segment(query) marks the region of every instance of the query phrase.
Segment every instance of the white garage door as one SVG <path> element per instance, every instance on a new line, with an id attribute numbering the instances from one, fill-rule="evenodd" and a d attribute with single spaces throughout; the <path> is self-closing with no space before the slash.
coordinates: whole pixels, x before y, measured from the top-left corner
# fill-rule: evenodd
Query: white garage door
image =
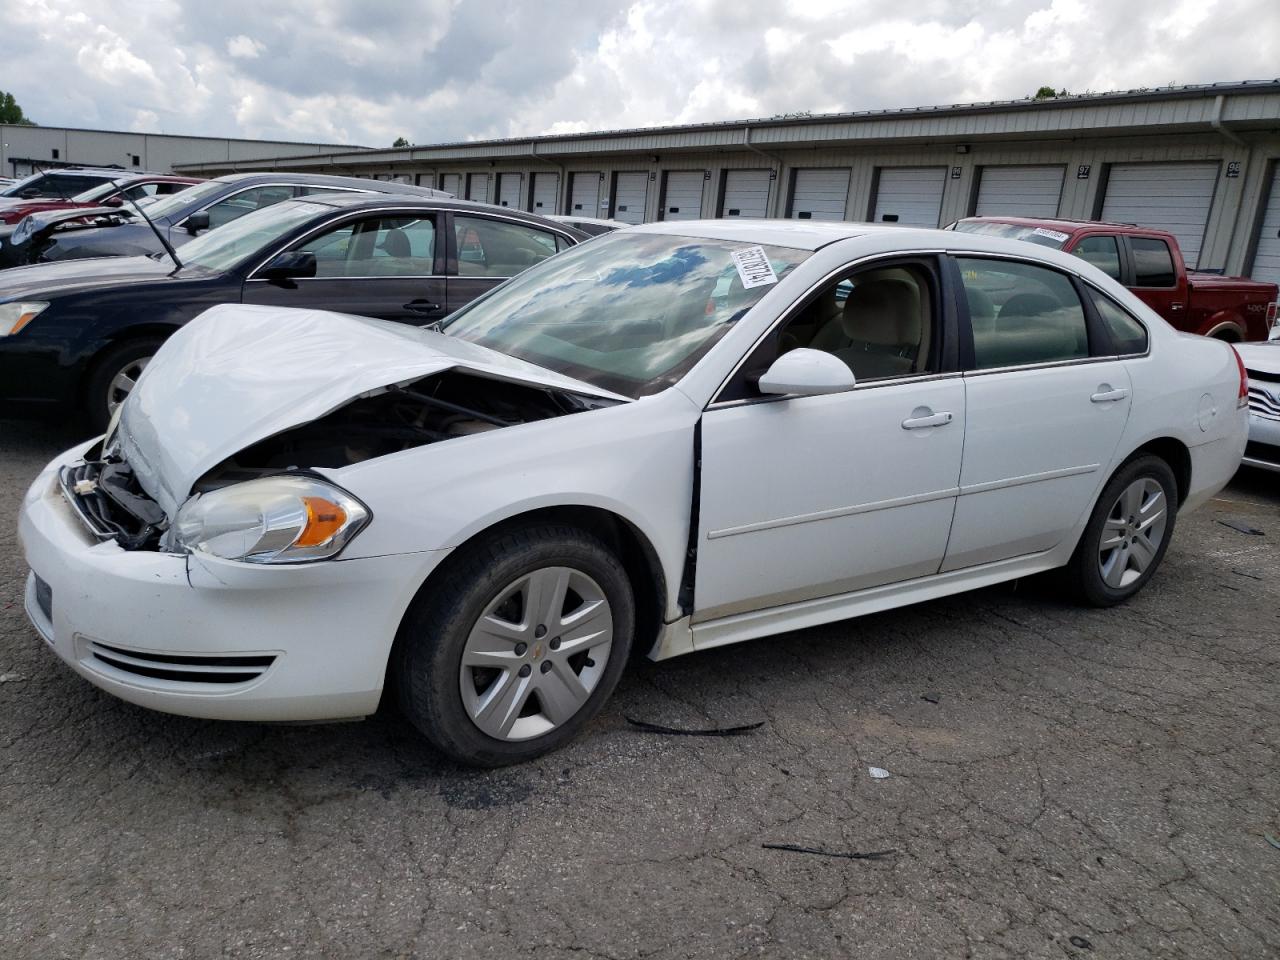
<path id="1" fill-rule="evenodd" d="M 648 173 L 642 172 L 627 172 L 617 174 L 614 200 L 613 219 L 632 224 L 640 224 L 644 221 L 647 199 Z"/>
<path id="2" fill-rule="evenodd" d="M 601 174 L 597 172 L 575 172 L 570 175 L 570 200 L 568 213 L 575 216 L 600 217 L 600 184 Z"/>
<path id="3" fill-rule="evenodd" d="M 1256 280 L 1280 283 L 1280 165 L 1277 165 L 1271 181 L 1269 197 L 1260 226 L 1251 275 Z"/>
<path id="4" fill-rule="evenodd" d="M 1202 163 L 1162 163 L 1114 164 L 1109 169 L 1102 219 L 1167 230 L 1176 236 L 1187 266 L 1192 268 L 1198 261 L 1219 170 L 1218 162 Z"/>
<path id="5" fill-rule="evenodd" d="M 704 171 L 668 171 L 665 175 L 666 179 L 663 206 L 659 217 L 664 220 L 679 220 L 698 219 L 701 215 L 701 209 L 704 179 Z"/>
<path id="6" fill-rule="evenodd" d="M 767 216 L 770 184 L 770 170 L 730 170 L 726 174 L 723 202 L 720 216 L 726 217 L 743 217 L 762 218 Z"/>
<path id="7" fill-rule="evenodd" d="M 850 180 L 850 170 L 842 169 L 802 169 L 795 171 L 789 217 L 796 219 L 806 219 L 840 221 L 844 219 Z"/>
<path id="8" fill-rule="evenodd" d="M 1046 166 L 988 166 L 982 168 L 975 211 L 977 216 L 1017 216 L 1047 218 L 1057 217 L 1063 184 L 1065 168 L 1059 165 Z"/>
<path id="9" fill-rule="evenodd" d="M 443 174 L 440 179 L 441 189 L 459 198 L 462 196 L 461 179 L 461 175 L 455 173 L 451 174 Z"/>
<path id="10" fill-rule="evenodd" d="M 522 177 L 519 173 L 504 173 L 498 175 L 498 190 L 496 200 L 497 205 L 518 209 Z"/>
<path id="11" fill-rule="evenodd" d="M 556 212 L 559 187 L 559 173 L 543 173 L 532 174 L 532 212 L 550 215 Z"/>
<path id="12" fill-rule="evenodd" d="M 938 228 L 947 168 L 943 167 L 916 168 L 880 168 L 873 218 L 875 223 L 893 223 L 906 226 Z"/>
<path id="13" fill-rule="evenodd" d="M 485 173 L 476 174 L 467 174 L 467 188 L 466 199 L 479 202 L 488 202 L 489 174 Z"/>

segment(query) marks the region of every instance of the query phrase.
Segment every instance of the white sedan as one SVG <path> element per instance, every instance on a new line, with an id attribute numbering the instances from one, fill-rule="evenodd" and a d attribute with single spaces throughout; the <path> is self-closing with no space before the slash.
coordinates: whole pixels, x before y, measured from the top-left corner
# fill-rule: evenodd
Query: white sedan
<path id="1" fill-rule="evenodd" d="M 265 722 L 367 716 L 389 692 L 429 741 L 462 762 L 491 766 L 527 759 L 564 743 L 592 719 L 637 648 L 657 660 L 1056 570 L 1079 599 L 1101 607 L 1128 599 L 1151 578 L 1170 542 L 1178 514 L 1202 505 L 1236 472 L 1247 437 L 1243 369 L 1228 344 L 1177 333 L 1125 289 L 1078 258 L 1040 247 L 972 234 L 809 222 L 715 221 L 654 224 L 617 232 L 548 260 L 428 330 L 315 311 L 220 305 L 177 332 L 151 362 L 107 436 L 57 457 L 26 494 L 19 525 L 30 569 L 25 609 L 54 652 L 86 679 L 121 698 L 170 713 Z"/>
<path id="2" fill-rule="evenodd" d="M 1269 341 L 1238 344 L 1236 348 L 1247 370 L 1250 414 L 1249 429 L 1249 441 L 1243 460 L 1245 465 L 1280 473 L 1280 326 L 1272 327 L 1272 337 Z"/>

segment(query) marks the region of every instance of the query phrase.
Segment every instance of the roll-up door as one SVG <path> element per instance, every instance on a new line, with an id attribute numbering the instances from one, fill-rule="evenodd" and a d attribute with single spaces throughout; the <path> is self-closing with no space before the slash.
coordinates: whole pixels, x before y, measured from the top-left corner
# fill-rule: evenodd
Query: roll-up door
<path id="1" fill-rule="evenodd" d="M 538 172 L 532 175 L 531 197 L 532 195 L 531 211 L 546 215 L 555 214 L 557 207 L 557 201 L 559 189 L 559 173 Z"/>
<path id="2" fill-rule="evenodd" d="M 644 223 L 647 199 L 648 174 L 644 172 L 626 172 L 617 174 L 613 202 L 612 218 L 630 224 Z"/>
<path id="3" fill-rule="evenodd" d="M 985 166 L 981 168 L 978 193 L 974 213 L 979 216 L 1016 216 L 1046 218 L 1057 217 L 1064 176 L 1065 168 L 1059 165 L 1039 166 Z"/>
<path id="4" fill-rule="evenodd" d="M 1261 220 L 1251 272 L 1251 276 L 1256 280 L 1280 283 L 1280 164 L 1276 164 L 1270 184 L 1268 201 Z"/>
<path id="5" fill-rule="evenodd" d="M 770 170 L 730 170 L 725 173 L 724 194 L 720 213 L 722 217 L 743 217 L 762 218 L 767 216 L 770 184 Z"/>
<path id="6" fill-rule="evenodd" d="M 518 173 L 503 173 L 498 175 L 496 203 L 501 206 L 518 209 L 519 205 L 522 176 Z"/>
<path id="7" fill-rule="evenodd" d="M 601 174 L 597 172 L 575 172 L 570 175 L 570 199 L 567 213 L 575 216 L 600 217 L 599 203 Z"/>
<path id="8" fill-rule="evenodd" d="M 1153 163 L 1113 164 L 1108 171 L 1105 200 L 1101 213 L 1102 219 L 1167 230 L 1176 237 L 1188 268 L 1197 264 L 1217 180 L 1219 164 L 1215 161 L 1195 163 Z"/>
<path id="9" fill-rule="evenodd" d="M 485 173 L 472 173 L 467 175 L 467 186 L 466 199 L 478 202 L 488 202 L 489 174 Z"/>
<path id="10" fill-rule="evenodd" d="M 788 210 L 789 218 L 839 221 L 844 219 L 849 189 L 850 171 L 846 168 L 832 169 L 801 169 L 794 172 L 792 195 Z"/>
<path id="11" fill-rule="evenodd" d="M 454 173 L 442 174 L 440 180 L 440 188 L 456 197 L 461 198 L 462 194 L 461 179 L 461 174 Z"/>
<path id="12" fill-rule="evenodd" d="M 704 179 L 704 171 L 666 171 L 663 203 L 659 219 L 666 220 L 679 220 L 698 219 L 701 215 L 701 209 Z"/>
<path id="13" fill-rule="evenodd" d="M 943 192 L 947 171 L 945 167 L 895 168 L 887 167 L 879 169 L 873 217 L 875 223 L 892 223 L 904 226 L 935 228 L 939 226 Z"/>

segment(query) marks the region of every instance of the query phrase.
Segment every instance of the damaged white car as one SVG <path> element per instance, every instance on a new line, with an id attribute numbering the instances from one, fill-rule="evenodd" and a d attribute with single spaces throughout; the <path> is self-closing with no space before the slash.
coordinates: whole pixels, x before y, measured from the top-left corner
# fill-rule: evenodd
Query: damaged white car
<path id="1" fill-rule="evenodd" d="M 463 762 L 490 766 L 527 759 L 566 742 L 601 708 L 635 649 L 658 659 L 924 600 L 1056 568 L 1083 601 L 1104 606 L 1127 599 L 1150 579 L 1170 542 L 1177 514 L 1202 504 L 1235 473 L 1246 439 L 1245 382 L 1229 345 L 1176 333 L 1125 289 L 1076 257 L 995 237 L 847 224 L 717 221 L 642 225 L 572 249 L 510 281 L 432 330 L 318 312 L 221 305 L 173 335 L 145 371 L 107 436 L 58 457 L 25 496 L 19 527 L 30 569 L 25 608 L 55 653 L 93 684 L 140 705 L 191 716 L 261 721 L 336 719 L 369 715 L 389 692 L 431 743 Z"/>

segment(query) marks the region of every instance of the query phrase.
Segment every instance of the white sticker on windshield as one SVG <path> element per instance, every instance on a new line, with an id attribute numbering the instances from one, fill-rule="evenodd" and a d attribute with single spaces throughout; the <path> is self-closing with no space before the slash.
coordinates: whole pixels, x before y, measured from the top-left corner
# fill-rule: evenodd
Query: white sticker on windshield
<path id="1" fill-rule="evenodd" d="M 778 280 L 763 248 L 759 245 L 733 252 L 732 258 L 744 288 L 751 289 L 759 286 L 776 284 Z"/>
<path id="2" fill-rule="evenodd" d="M 1058 242 L 1064 242 L 1069 238 L 1069 234 L 1041 227 L 1033 230 L 1033 235 L 1043 236 Z"/>

